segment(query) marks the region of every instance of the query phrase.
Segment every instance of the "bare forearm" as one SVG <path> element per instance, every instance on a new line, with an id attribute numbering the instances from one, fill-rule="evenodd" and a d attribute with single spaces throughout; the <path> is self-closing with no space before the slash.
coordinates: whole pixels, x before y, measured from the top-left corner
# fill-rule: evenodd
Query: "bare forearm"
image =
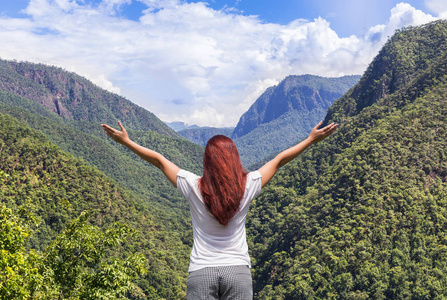
<path id="1" fill-rule="evenodd" d="M 297 157 L 309 147 L 314 143 L 308 138 L 298 144 L 292 147 L 285 150 L 277 155 L 275 159 L 277 162 L 277 169 L 278 169 Z"/>
<path id="2" fill-rule="evenodd" d="M 122 144 L 128 148 L 143 159 L 147 161 L 156 167 L 160 169 L 161 169 L 161 161 L 164 157 L 159 153 L 157 152 L 142 146 L 129 139 L 127 139 L 122 142 Z"/>
<path id="3" fill-rule="evenodd" d="M 143 159 L 147 161 L 162 171 L 167 178 L 175 187 L 177 186 L 176 182 L 176 178 L 177 174 L 181 169 L 173 163 L 167 159 L 161 154 L 157 152 L 150 149 L 144 147 L 134 142 L 129 139 L 125 139 L 122 143 L 124 145 L 135 153 Z"/>
<path id="4" fill-rule="evenodd" d="M 258 170 L 262 176 L 262 187 L 270 181 L 270 180 L 279 169 L 280 168 L 295 158 L 313 144 L 318 142 L 324 139 L 328 136 L 334 132 L 338 125 L 333 123 L 327 126 L 322 129 L 318 129 L 322 122 L 321 122 L 313 129 L 308 138 L 296 145 L 278 154 L 275 158 L 268 162 Z"/>

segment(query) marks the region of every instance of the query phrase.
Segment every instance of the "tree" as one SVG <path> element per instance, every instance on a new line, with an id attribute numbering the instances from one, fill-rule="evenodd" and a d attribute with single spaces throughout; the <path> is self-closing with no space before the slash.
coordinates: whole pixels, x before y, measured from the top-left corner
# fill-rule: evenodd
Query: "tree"
<path id="1" fill-rule="evenodd" d="M 115 222 L 104 231 L 88 223 L 89 214 L 85 212 L 69 223 L 63 233 L 59 234 L 47 248 L 42 252 L 26 249 L 26 243 L 38 222 L 28 207 L 21 207 L 18 214 L 14 214 L 12 210 L 0 205 L 0 299 L 122 299 L 132 294 L 137 299 L 140 293 L 134 282 L 142 275 L 146 273 L 145 265 L 147 260 L 143 255 L 138 253 L 129 255 L 123 259 L 119 258 L 112 254 L 115 247 L 135 236 L 136 232 L 129 227 Z"/>

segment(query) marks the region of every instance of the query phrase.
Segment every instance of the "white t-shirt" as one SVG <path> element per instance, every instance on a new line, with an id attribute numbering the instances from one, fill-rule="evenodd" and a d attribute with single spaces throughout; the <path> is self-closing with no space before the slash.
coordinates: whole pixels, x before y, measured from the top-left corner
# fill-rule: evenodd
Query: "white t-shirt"
<path id="1" fill-rule="evenodd" d="M 251 265 L 246 238 L 245 223 L 246 216 L 250 202 L 261 192 L 261 174 L 257 171 L 248 173 L 247 175 L 245 192 L 238 211 L 229 222 L 226 226 L 220 224 L 214 216 L 210 213 L 205 204 L 198 186 L 199 176 L 184 170 L 180 170 L 177 175 L 177 187 L 187 199 L 189 203 L 193 227 L 193 234 L 194 242 L 190 258 L 189 272 L 195 271 L 207 267 L 235 265 Z"/>

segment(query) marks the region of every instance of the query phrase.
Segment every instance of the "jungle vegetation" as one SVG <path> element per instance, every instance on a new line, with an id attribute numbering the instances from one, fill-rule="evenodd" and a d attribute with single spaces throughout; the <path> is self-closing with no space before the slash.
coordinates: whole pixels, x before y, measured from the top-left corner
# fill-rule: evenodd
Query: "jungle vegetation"
<path id="1" fill-rule="evenodd" d="M 248 217 L 249 245 L 254 262 L 256 299 L 444 299 L 447 295 L 447 146 L 447 21 L 438 21 L 424 26 L 407 28 L 399 31 L 389 40 L 368 68 L 357 85 L 332 105 L 324 123 L 337 122 L 341 126 L 333 136 L 312 148 L 280 171 L 255 202 Z"/>
<path id="2" fill-rule="evenodd" d="M 255 299 L 446 299 L 447 293 L 447 21 L 437 21 L 426 25 L 399 30 L 389 40 L 372 62 L 356 85 L 330 106 L 324 123 L 336 122 L 341 125 L 334 135 L 311 148 L 281 170 L 254 201 L 247 217 L 247 233 L 253 268 Z M 6 299 L 107 299 L 184 299 L 192 231 L 186 204 L 159 172 L 104 136 L 99 127 L 102 122 L 113 125 L 120 118 L 128 128 L 132 138 L 164 154 L 183 168 L 199 173 L 203 147 L 190 143 L 156 119 L 139 120 L 139 115 L 150 116 L 126 101 L 108 103 L 105 99 L 113 94 L 98 91 L 75 75 L 53 67 L 23 63 L 1 61 L 0 106 L 0 295 Z M 95 97 L 86 92 L 93 88 Z"/>

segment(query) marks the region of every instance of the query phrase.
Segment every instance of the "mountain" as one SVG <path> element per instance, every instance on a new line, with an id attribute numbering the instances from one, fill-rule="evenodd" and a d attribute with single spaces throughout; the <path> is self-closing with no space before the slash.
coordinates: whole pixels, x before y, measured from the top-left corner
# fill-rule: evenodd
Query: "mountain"
<path id="1" fill-rule="evenodd" d="M 134 104 L 125 98 L 112 93 L 98 87 L 86 79 L 74 73 L 66 71 L 60 68 L 26 62 L 9 61 L 0 59 L 0 90 L 18 95 L 38 103 L 49 110 L 59 115 L 65 119 L 86 121 L 92 123 L 102 123 L 116 124 L 119 119 L 131 129 L 138 130 L 152 130 L 164 134 L 178 137 L 178 135 L 154 115 L 145 109 Z"/>
<path id="2" fill-rule="evenodd" d="M 293 110 L 306 113 L 316 110 L 322 110 L 325 112 L 332 103 L 341 96 L 359 80 L 360 76 L 347 76 L 332 78 L 328 78 L 312 75 L 290 75 L 277 85 L 269 88 L 263 93 L 240 119 L 232 135 L 233 138 L 239 138 L 249 133 L 258 127 L 259 125 L 268 123 Z"/>
<path id="3" fill-rule="evenodd" d="M 140 294 L 145 295 L 149 299 L 165 298 L 170 299 L 184 298 L 190 245 L 184 242 L 180 230 L 174 231 L 170 222 L 178 222 L 175 215 L 151 203 L 127 189 L 92 166 L 64 152 L 40 132 L 31 128 L 8 115 L 0 114 L 0 146 L 2 157 L 0 161 L 1 178 L 0 183 L 0 204 L 16 210 L 22 205 L 29 203 L 35 208 L 35 213 L 41 220 L 36 232 L 30 238 L 28 247 L 42 252 L 66 227 L 67 223 L 86 211 L 91 215 L 89 222 L 101 228 L 106 228 L 114 222 L 125 224 L 138 231 L 138 235 L 119 247 L 111 256 L 127 257 L 134 253 L 141 252 L 147 259 L 146 269 L 149 273 L 139 279 Z M 62 248 L 70 248 L 72 245 L 62 245 Z M 61 262 L 65 259 L 61 257 L 55 261 Z M 77 252 L 81 259 L 81 247 Z M 30 276 L 36 270 L 28 270 Z M 0 243 L 0 250 L 5 245 Z M 22 278 L 29 275 L 21 274 Z M 47 270 L 52 269 L 48 265 Z"/>
<path id="4" fill-rule="evenodd" d="M 198 127 L 196 128 L 189 128 L 183 129 L 178 131 L 178 135 L 179 134 L 188 140 L 197 144 L 204 146 L 206 146 L 209 139 L 215 135 L 224 135 L 230 137 L 234 129 L 234 128 L 230 127 L 226 128 L 204 127 Z"/>
<path id="5" fill-rule="evenodd" d="M 107 138 L 99 125 L 104 122 L 114 126 L 119 118 L 133 139 L 160 152 L 182 166 L 200 173 L 203 148 L 188 142 L 149 112 L 133 104 L 128 100 L 103 90 L 77 75 L 58 68 L 35 64 L 0 61 L 0 113 L 7 113 L 33 128 L 40 130 L 51 140 L 65 151 L 94 165 L 111 177 L 152 202 L 160 203 L 170 209 L 175 209 L 187 218 L 187 205 L 180 194 L 164 178 L 158 169 L 149 166 L 134 154 Z M 57 84 L 51 82 L 58 79 L 67 83 L 63 86 L 68 91 L 61 105 L 69 108 L 70 116 L 83 115 L 82 119 L 62 116 L 38 99 L 56 99 L 63 88 L 53 88 Z M 37 82 L 27 78 L 36 73 L 50 76 L 47 78 L 43 77 Z M 81 103 L 74 108 L 65 104 L 77 102 Z M 79 100 L 72 99 L 77 95 L 82 95 Z M 10 71 L 18 68 L 19 72 Z M 109 98 L 116 99 L 109 102 Z"/>
<path id="6" fill-rule="evenodd" d="M 187 125 L 186 123 L 177 121 L 175 122 L 165 122 L 165 124 L 169 126 L 172 129 L 176 131 L 184 130 L 185 129 L 200 128 L 199 126 L 195 125 Z"/>
<path id="7" fill-rule="evenodd" d="M 324 123 L 337 122 L 340 128 L 328 139 L 314 146 L 281 170 L 253 203 L 247 219 L 247 229 L 250 253 L 253 260 L 255 299 L 442 299 L 447 297 L 447 242 L 445 235 L 447 228 L 447 121 L 447 21 L 437 21 L 426 25 L 400 30 L 387 42 L 365 72 L 358 84 L 331 106 Z"/>
<path id="8" fill-rule="evenodd" d="M 358 82 L 360 76 L 346 76 L 335 78 L 328 78 L 311 75 L 292 75 L 287 77 L 276 86 L 268 88 L 242 116 L 233 132 L 232 137 L 238 147 L 244 165 L 248 166 L 259 161 L 272 154 L 289 147 L 304 137 L 308 135 L 311 130 L 326 114 L 328 107 Z"/>
<path id="9" fill-rule="evenodd" d="M 16 207 L 27 198 L 38 206 L 38 216 L 44 220 L 38 232 L 30 238 L 30 247 L 42 250 L 61 232 L 68 221 L 78 216 L 82 210 L 94 210 L 93 222 L 102 227 L 111 220 L 123 222 L 142 232 L 141 240 L 127 245 L 133 251 L 142 251 L 148 260 L 149 274 L 137 280 L 141 291 L 149 298 L 184 299 L 189 252 L 192 244 L 192 232 L 187 203 L 182 196 L 164 177 L 160 171 L 142 160 L 132 152 L 108 138 L 100 127 L 101 122 L 116 126 L 117 119 L 122 121 L 132 139 L 161 153 L 181 167 L 200 174 L 203 151 L 202 147 L 187 141 L 150 113 L 123 98 L 103 90 L 77 75 L 54 67 L 22 62 L 1 61 L 0 63 L 0 110 L 3 132 L 0 147 L 2 155 L 1 170 L 8 175 L 8 180 L 1 185 L 1 202 L 10 207 Z M 98 208 L 103 202 L 115 205 L 112 212 Z M 109 191 L 101 192 L 104 186 L 117 187 Z M 120 201 L 119 205 L 113 204 L 116 198 Z M 66 204 L 77 209 L 67 209 Z M 52 166 L 54 159 L 59 162 Z"/>
<path id="10" fill-rule="evenodd" d="M 287 77 L 276 86 L 268 88 L 242 116 L 235 128 L 221 128 L 188 126 L 182 122 L 166 123 L 188 140 L 197 144 L 205 146 L 208 140 L 214 135 L 221 134 L 231 137 L 237 145 L 242 162 L 246 167 L 250 167 L 256 163 L 262 161 L 267 157 L 291 146 L 304 137 L 308 135 L 313 127 L 325 117 L 328 108 L 334 101 L 340 97 L 359 80 L 360 76 L 346 76 L 335 78 L 328 78 L 311 75 L 292 75 Z"/>

